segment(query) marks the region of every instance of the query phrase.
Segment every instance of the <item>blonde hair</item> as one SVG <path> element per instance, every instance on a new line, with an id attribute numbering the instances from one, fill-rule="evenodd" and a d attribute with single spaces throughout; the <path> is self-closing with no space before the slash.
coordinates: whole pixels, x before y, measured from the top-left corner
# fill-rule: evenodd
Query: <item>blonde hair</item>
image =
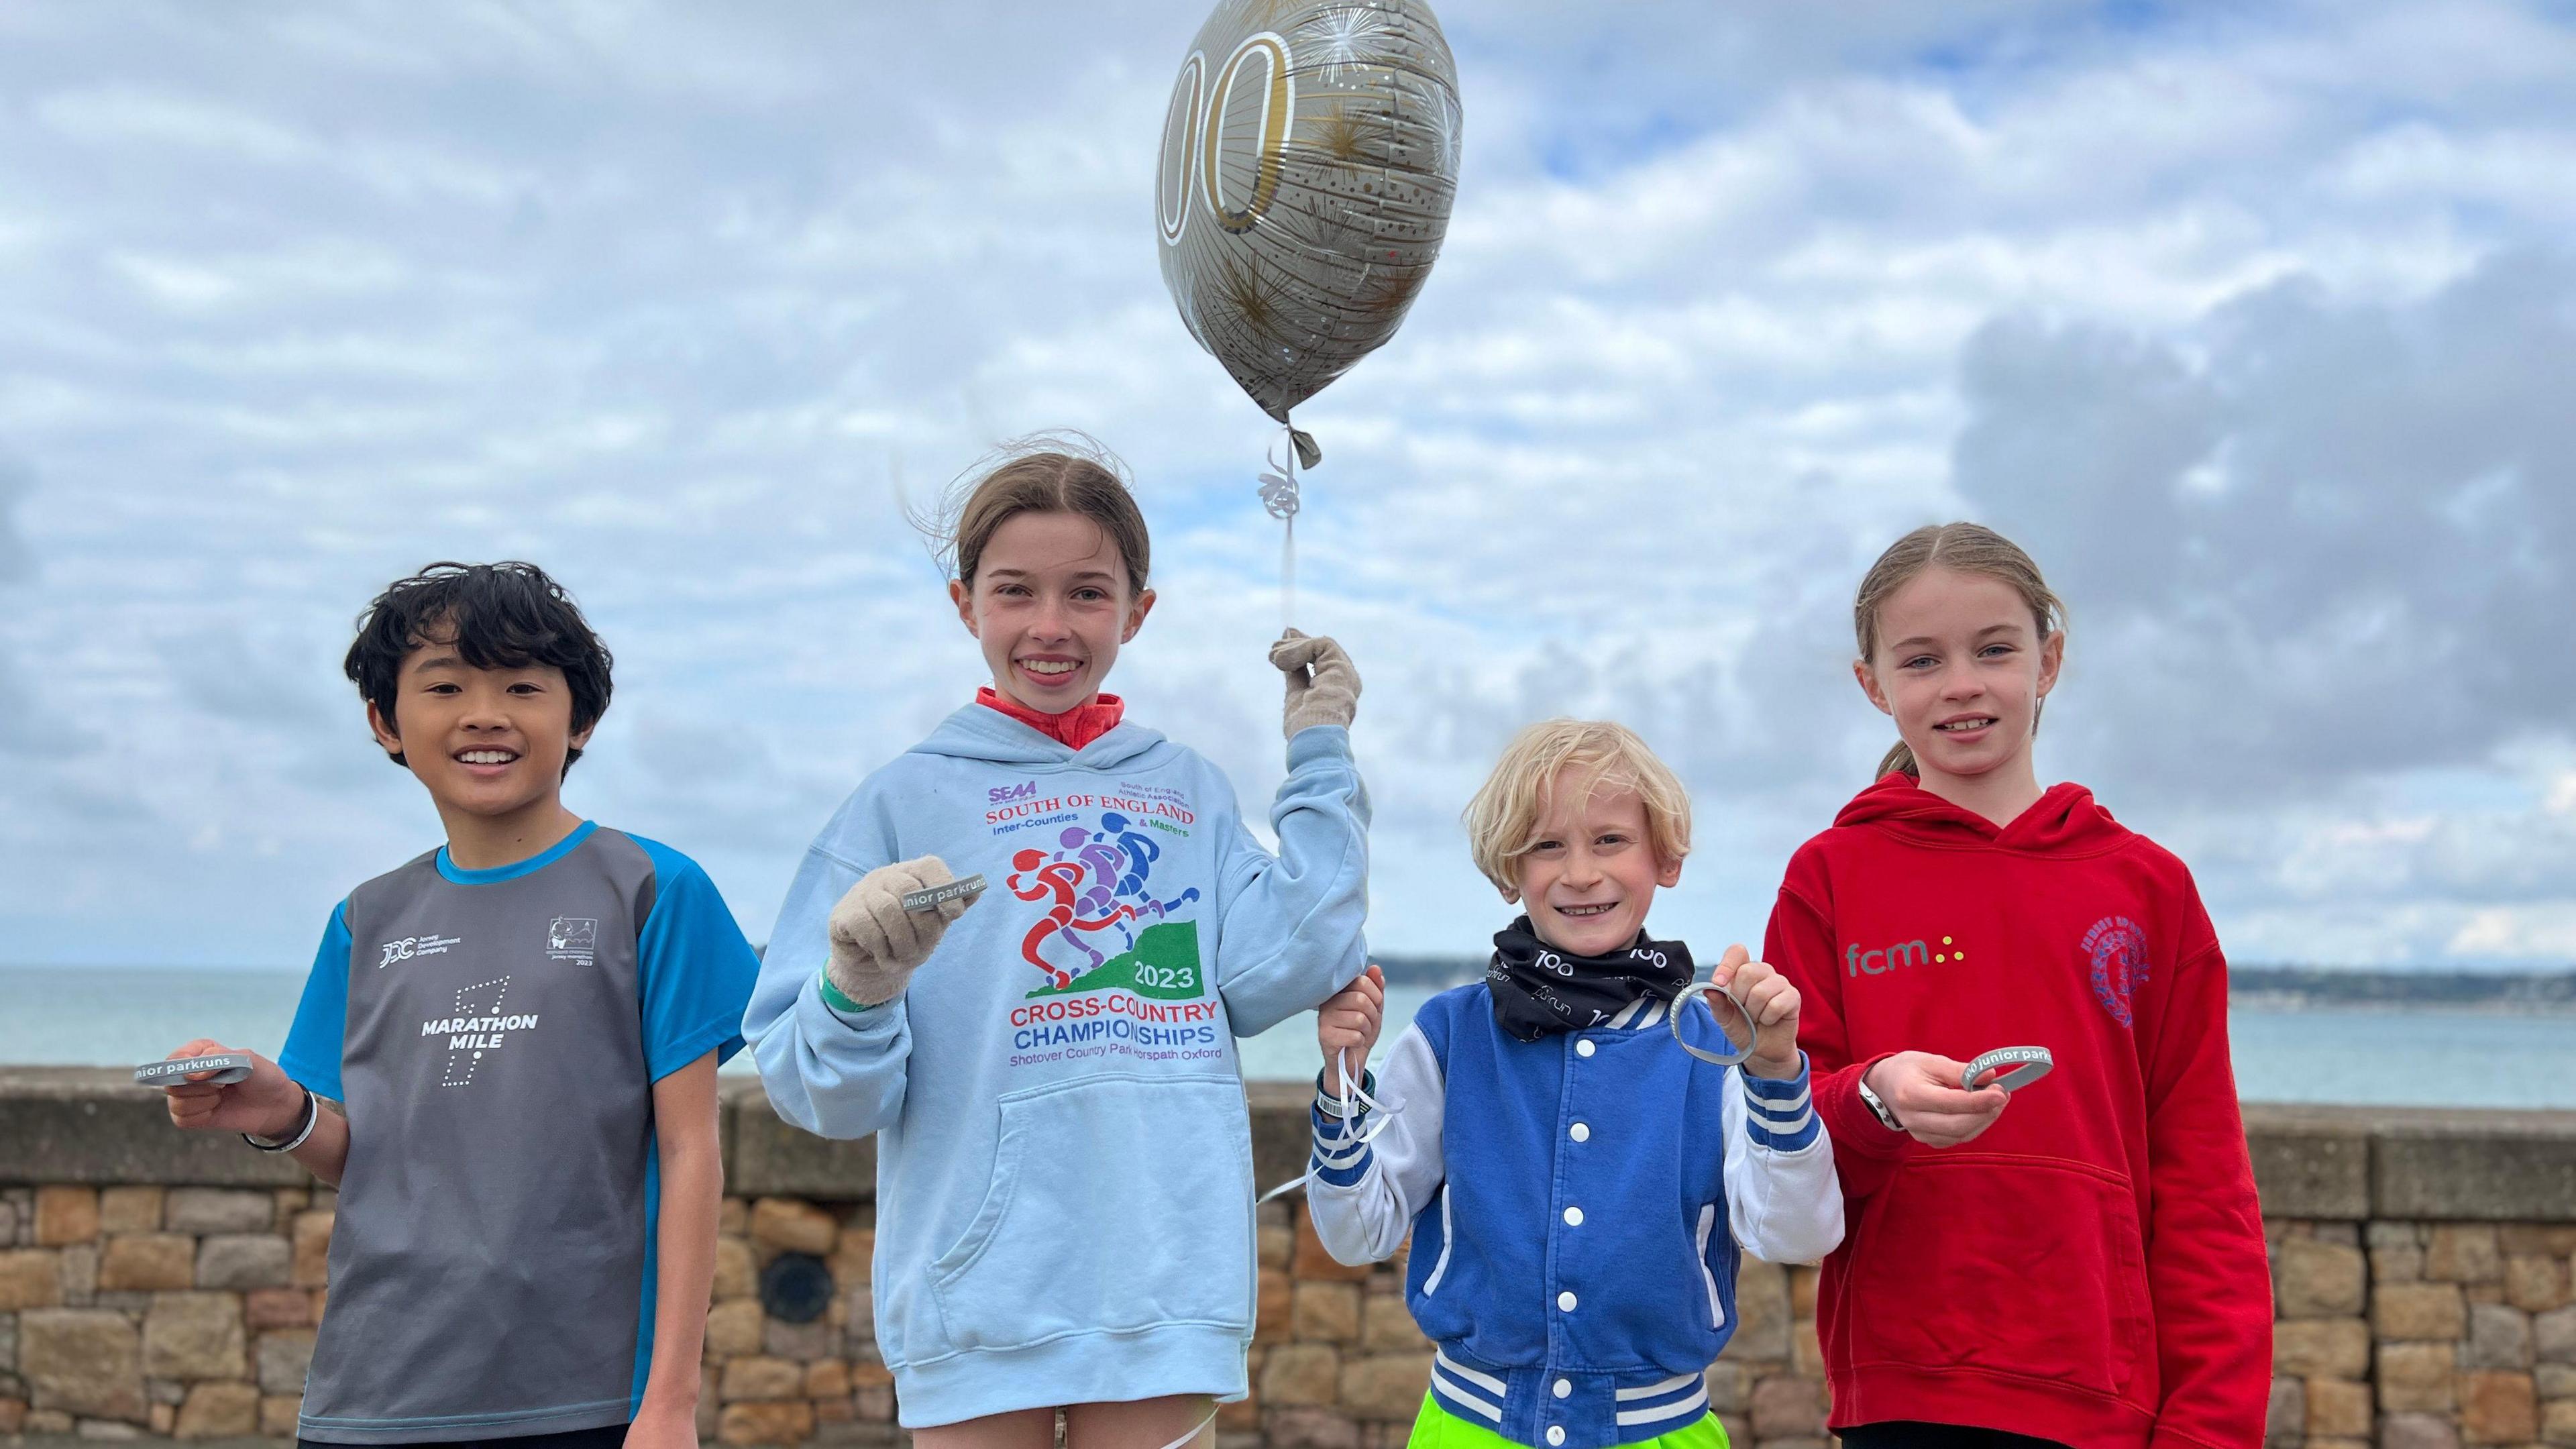
<path id="1" fill-rule="evenodd" d="M 1127 482 L 1125 465 L 1095 440 L 1076 431 L 1032 435 L 1005 443 L 954 482 L 931 513 L 908 512 L 912 523 L 925 534 L 955 577 L 971 589 L 981 556 L 996 531 L 1011 518 L 1024 513 L 1067 513 L 1092 520 L 1116 547 L 1128 575 L 1131 595 L 1145 589 L 1151 560 L 1148 529 Z"/>
<path id="2" fill-rule="evenodd" d="M 1917 528 L 1887 547 L 1863 577 L 1854 603 L 1854 624 L 1860 656 L 1865 665 L 1873 657 L 1879 641 L 1879 610 L 1896 591 L 1925 570 L 1935 566 L 1999 580 L 2015 590 L 2030 609 L 2041 642 L 2065 630 L 2066 608 L 2046 583 L 2036 563 L 2016 544 L 1984 526 L 1963 521 Z M 1900 740 L 1881 760 L 1877 774 L 1880 778 L 1893 771 L 1919 776 L 1919 768 L 1911 749 Z"/>
<path id="3" fill-rule="evenodd" d="M 1518 891 L 1517 861 L 1533 848 L 1554 798 L 1558 777 L 1569 767 L 1584 772 L 1585 798 L 1604 788 L 1636 792 L 1645 804 L 1648 840 L 1660 863 L 1679 862 L 1690 849 L 1691 809 L 1688 792 L 1676 774 L 1631 730 L 1617 723 L 1559 718 L 1528 726 L 1512 740 L 1463 814 L 1477 868 L 1506 893 Z"/>

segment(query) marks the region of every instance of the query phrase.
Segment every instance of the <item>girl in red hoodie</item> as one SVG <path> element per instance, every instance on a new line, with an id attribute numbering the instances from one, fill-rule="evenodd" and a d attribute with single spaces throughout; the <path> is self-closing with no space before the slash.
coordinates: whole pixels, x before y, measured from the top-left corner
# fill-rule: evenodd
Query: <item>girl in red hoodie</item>
<path id="1" fill-rule="evenodd" d="M 1957 523 L 1915 530 L 1887 549 L 1863 580 L 1855 607 L 1859 685 L 1902 735 L 1876 780 L 1792 858 L 1769 928 L 1765 954 L 1802 992 L 1816 1108 L 1833 1138 L 1851 1230 L 1823 1268 L 1817 1310 L 1836 1428 L 1848 1448 L 2056 1444 L 2081 1449 L 2244 1449 L 2261 1441 L 2270 1380 L 2271 1306 L 2265 1243 L 2229 1057 L 2226 963 L 2188 871 L 2176 857 L 2114 821 L 2081 785 L 2038 786 L 2031 741 L 2063 656 L 2062 607 L 2023 550 L 1979 525 Z M 1963 1090 L 1963 1065 L 1990 1048 L 2045 1046 L 2055 1072 L 2022 1090 Z"/>

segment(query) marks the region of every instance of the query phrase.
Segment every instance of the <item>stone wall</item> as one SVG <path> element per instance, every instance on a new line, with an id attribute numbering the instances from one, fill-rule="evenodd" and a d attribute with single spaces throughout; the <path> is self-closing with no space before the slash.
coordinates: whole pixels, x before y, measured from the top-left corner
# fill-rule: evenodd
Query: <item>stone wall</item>
<path id="1" fill-rule="evenodd" d="M 2248 1120 L 2277 1274 L 2276 1378 L 2268 1443 L 2276 1449 L 2576 1444 L 2576 1114 L 2252 1108 Z M 328 1294 L 324 1268 L 334 1199 L 288 1162 L 168 1129 L 157 1099 L 107 1071 L 0 1070 L 0 1435 L 216 1439 L 291 1435 L 304 1368 Z M 779 1124 L 753 1084 L 727 1084 L 727 1186 L 702 1385 L 701 1434 L 709 1443 L 872 1445 L 897 1441 L 893 1387 L 869 1335 L 872 1144 L 825 1142 Z M 1230 1449 L 1382 1449 L 1402 1442 L 1426 1382 L 1430 1351 L 1403 1308 L 1400 1262 L 1355 1270 L 1332 1262 L 1290 1203 L 1262 1209 L 1260 1304 L 1249 1401 L 1225 1407 L 1218 1422 Z M 1708 1375 L 1712 1400 L 1737 1444 L 1763 1449 L 1822 1449 L 1825 1400 L 1813 1322 L 1814 1270 L 1746 1262 L 1739 1285 L 1736 1338 Z M 1254 1088 L 1257 1176 L 1272 1184 L 1301 1170 L 1305 1121 L 1296 1089 Z"/>
<path id="2" fill-rule="evenodd" d="M 2570 1298 L 2576 1246 L 2576 1113 L 2274 1109 L 2248 1111 L 2275 1272 L 2275 1379 L 2269 1443 L 2282 1449 L 2446 1449 L 2455 1445 L 2576 1445 L 2576 1298 Z"/>

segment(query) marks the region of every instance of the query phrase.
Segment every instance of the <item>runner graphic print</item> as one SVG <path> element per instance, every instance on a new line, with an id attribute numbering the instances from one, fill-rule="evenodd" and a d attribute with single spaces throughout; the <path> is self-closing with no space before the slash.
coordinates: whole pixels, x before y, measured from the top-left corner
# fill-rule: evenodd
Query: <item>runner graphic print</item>
<path id="1" fill-rule="evenodd" d="M 1045 905 L 1022 939 L 1021 958 L 1043 978 L 1030 997 L 1119 987 L 1162 999 L 1195 999 L 1204 993 L 1195 921 L 1171 919 L 1174 912 L 1201 899 L 1195 885 L 1166 900 L 1152 894 L 1151 874 L 1161 849 L 1121 812 L 1107 811 L 1098 816 L 1098 829 L 1072 822 L 1058 832 L 1054 854 L 1028 847 L 1016 852 L 1007 886 L 1019 899 Z"/>

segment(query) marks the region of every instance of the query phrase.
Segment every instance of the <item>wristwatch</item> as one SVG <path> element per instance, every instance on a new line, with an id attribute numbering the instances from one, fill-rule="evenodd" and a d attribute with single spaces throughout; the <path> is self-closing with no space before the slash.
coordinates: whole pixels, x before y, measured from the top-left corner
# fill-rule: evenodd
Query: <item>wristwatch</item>
<path id="1" fill-rule="evenodd" d="M 1315 1108 L 1328 1118 L 1343 1119 L 1345 1115 L 1338 1094 L 1325 1086 L 1323 1075 L 1319 1071 Z M 1358 1087 L 1360 1098 L 1373 1099 L 1376 1085 L 1373 1073 L 1364 1068 Z M 1353 1115 L 1365 1115 L 1367 1109 L 1364 1102 L 1355 1101 Z"/>
<path id="2" fill-rule="evenodd" d="M 1871 1089 L 1864 1079 L 1856 1084 L 1859 1097 L 1880 1122 L 1891 1131 L 1901 1132 L 1905 1130 L 1890 1107 Z"/>

